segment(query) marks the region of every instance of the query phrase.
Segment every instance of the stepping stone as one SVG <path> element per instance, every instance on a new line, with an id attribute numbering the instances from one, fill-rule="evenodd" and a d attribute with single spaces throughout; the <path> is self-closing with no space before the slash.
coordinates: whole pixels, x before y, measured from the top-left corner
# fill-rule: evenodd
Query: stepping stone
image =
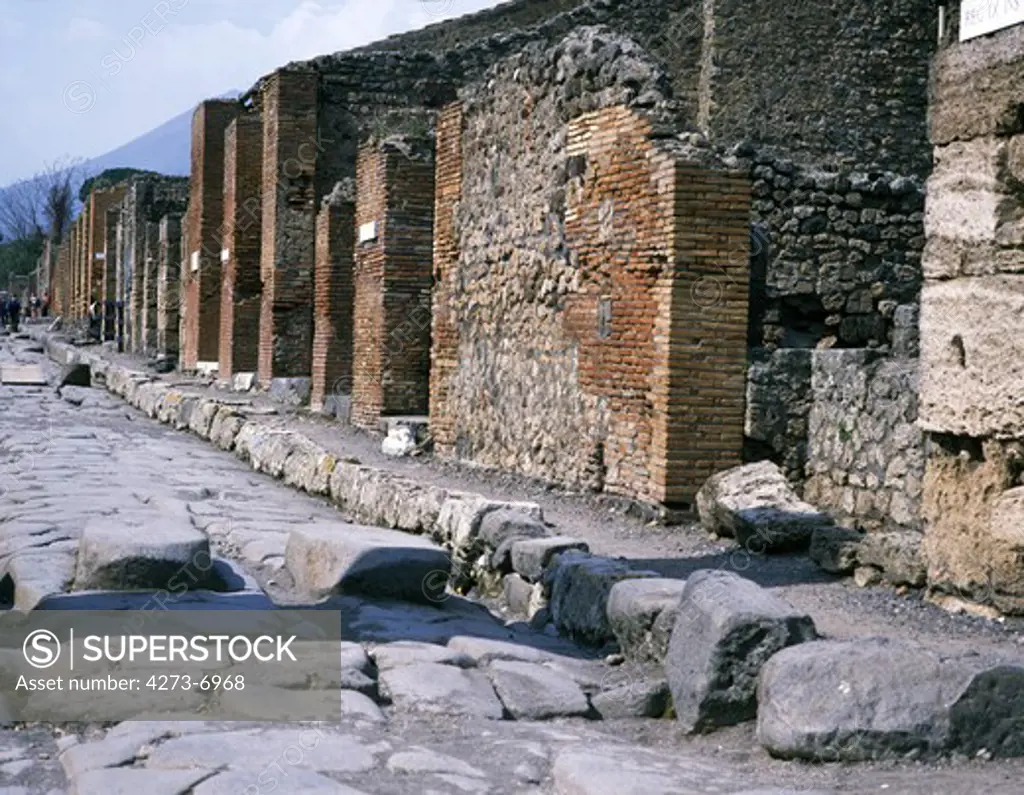
<path id="1" fill-rule="evenodd" d="M 448 649 L 468 656 L 479 665 L 486 665 L 496 660 L 518 661 L 525 662 L 544 662 L 557 659 L 558 655 L 552 652 L 532 646 L 507 641 L 469 636 L 457 636 L 450 639 L 448 643 Z"/>
<path id="2" fill-rule="evenodd" d="M 89 771 L 71 781 L 69 795 L 137 795 L 142 792 L 148 795 L 182 795 L 191 791 L 197 784 L 213 775 L 215 771 L 210 769 L 198 769 L 174 771 L 156 771 L 145 769 L 132 769 L 114 768 Z"/>
<path id="3" fill-rule="evenodd" d="M 212 561 L 207 536 L 190 526 L 157 520 L 146 523 L 145 527 L 119 524 L 116 516 L 91 520 L 85 527 L 80 542 L 74 585 L 75 590 L 109 589 L 128 590 L 139 588 L 162 588 L 175 592 L 185 586 L 191 589 L 203 587 L 207 579 L 212 579 Z"/>
<path id="4" fill-rule="evenodd" d="M 910 753 L 926 758 L 955 750 L 971 758 L 983 750 L 995 757 L 1024 757 L 1024 665 L 1017 661 L 1007 662 L 978 656 L 946 658 L 916 644 L 884 638 L 871 638 L 848 641 L 820 641 L 782 650 L 764 666 L 758 697 L 758 739 L 771 754 L 786 758 L 853 761 L 901 758 Z"/>
<path id="5" fill-rule="evenodd" d="M 757 680 L 765 661 L 783 648 L 817 638 L 813 620 L 755 583 L 729 572 L 716 570 L 701 570 L 690 576 L 683 592 L 664 667 L 671 690 L 677 719 L 687 732 L 701 732 L 754 719 L 757 711 Z"/>
<path id="6" fill-rule="evenodd" d="M 400 666 L 380 673 L 381 687 L 397 709 L 452 715 L 463 715 L 499 719 L 504 715 L 503 707 L 486 675 L 477 670 L 466 670 L 449 665 L 430 663 Z"/>
<path id="7" fill-rule="evenodd" d="M 771 461 L 762 461 L 726 470 L 710 477 L 695 496 L 702 526 L 713 535 L 732 537 L 750 552 L 756 554 L 788 551 L 807 547 L 814 530 L 834 524 L 829 517 L 798 497 L 780 468 Z"/>
<path id="8" fill-rule="evenodd" d="M 609 594 L 607 609 L 608 620 L 623 654 L 631 659 L 661 661 L 665 656 L 686 580 L 652 578 L 620 581 L 613 586 Z"/>
<path id="9" fill-rule="evenodd" d="M 209 733 L 173 738 L 162 743 L 153 750 L 148 759 L 148 767 L 155 769 L 186 769 L 198 766 L 214 768 L 232 768 L 244 771 L 262 771 L 273 761 L 279 759 L 288 748 L 295 748 L 295 763 L 289 758 L 289 769 L 298 768 L 323 772 L 354 773 L 365 772 L 375 767 L 374 755 L 354 737 L 326 732 L 315 726 L 271 729 Z"/>
<path id="10" fill-rule="evenodd" d="M 48 384 L 40 365 L 1 365 L 0 370 L 0 384 L 13 386 L 44 386 Z"/>
<path id="11" fill-rule="evenodd" d="M 316 601 L 335 594 L 350 594 L 430 603 L 443 599 L 451 563 L 449 555 L 442 549 L 428 540 L 397 531 L 340 523 L 335 526 L 310 527 L 292 531 L 289 536 L 285 558 L 287 568 L 294 578 L 297 589 Z"/>
<path id="12" fill-rule="evenodd" d="M 237 720 L 270 720 L 277 721 L 336 720 L 340 718 L 358 718 L 375 722 L 383 722 L 385 718 L 376 703 L 366 695 L 350 690 L 304 690 L 256 685 L 252 686 L 247 685 L 244 690 L 225 692 L 220 697 L 220 707 L 217 712 L 219 717 Z M 332 699 L 337 703 L 332 715 L 330 708 Z"/>
<path id="13" fill-rule="evenodd" d="M 670 703 L 670 692 L 667 682 L 663 679 L 644 679 L 628 682 L 620 686 L 597 693 L 591 697 L 591 703 L 596 712 L 604 719 L 625 718 L 663 718 Z"/>
<path id="14" fill-rule="evenodd" d="M 511 661 L 494 661 L 489 668 L 490 678 L 502 702 L 513 717 L 520 720 L 543 720 L 560 717 L 576 717 L 586 715 L 589 711 L 589 703 L 585 694 L 572 679 L 551 669 L 534 663 Z"/>
<path id="15" fill-rule="evenodd" d="M 554 536 L 545 538 L 530 538 L 514 542 L 511 546 L 511 554 L 512 568 L 529 582 L 538 582 L 554 556 L 569 550 L 589 552 L 588 543 L 575 538 L 564 536 Z"/>

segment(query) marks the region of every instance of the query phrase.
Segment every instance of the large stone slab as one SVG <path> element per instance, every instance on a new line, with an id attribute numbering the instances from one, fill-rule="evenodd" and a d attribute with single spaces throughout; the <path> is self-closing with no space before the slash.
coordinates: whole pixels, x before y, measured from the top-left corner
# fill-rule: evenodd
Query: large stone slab
<path id="1" fill-rule="evenodd" d="M 688 732 L 703 732 L 753 719 L 757 709 L 757 678 L 766 660 L 782 649 L 817 637 L 813 621 L 790 605 L 754 583 L 729 572 L 703 569 L 690 576 L 683 592 L 664 667 L 671 690 L 677 719 Z"/>
<path id="2" fill-rule="evenodd" d="M 0 367 L 0 384 L 12 386 L 44 386 L 48 383 L 40 365 L 25 365 L 5 364 Z"/>
<path id="3" fill-rule="evenodd" d="M 156 771 L 134 768 L 114 768 L 89 771 L 73 779 L 70 783 L 69 795 L 137 795 L 143 791 L 147 795 L 179 795 L 193 791 L 192 787 L 213 775 L 215 771 L 211 769 L 200 769 L 167 771 Z"/>
<path id="4" fill-rule="evenodd" d="M 832 524 L 830 518 L 799 498 L 778 466 L 768 460 L 729 469 L 710 477 L 698 492 L 696 500 L 702 526 L 714 535 L 732 537 L 752 553 L 789 551 L 807 546 L 815 529 Z"/>
<path id="5" fill-rule="evenodd" d="M 74 582 L 74 590 L 163 588 L 174 591 L 184 588 L 202 588 L 211 580 L 214 571 L 207 537 L 190 526 L 181 523 L 156 520 L 148 522 L 144 526 L 119 524 L 117 517 L 105 517 L 88 522 L 84 530 L 80 542 Z"/>
<path id="6" fill-rule="evenodd" d="M 353 594 L 400 599 L 417 602 L 435 602 L 443 598 L 451 562 L 446 552 L 428 540 L 396 531 L 340 523 L 336 526 L 324 526 L 296 529 L 290 533 L 285 555 L 286 565 L 300 591 L 315 600 L 334 594 Z"/>
<path id="7" fill-rule="evenodd" d="M 920 390 L 919 423 L 927 431 L 964 436 L 1018 438 L 1024 433 L 1024 339 L 1019 332 L 1024 311 L 1024 275 L 1000 275 L 957 279 L 938 283 L 926 283 L 922 289 L 920 321 Z"/>
<path id="8" fill-rule="evenodd" d="M 524 720 L 543 720 L 560 717 L 576 717 L 586 715 L 589 711 L 589 704 L 586 696 L 577 684 L 569 677 L 543 665 L 527 662 L 500 660 L 490 664 L 488 671 L 493 685 L 506 709 L 514 718 Z"/>
<path id="9" fill-rule="evenodd" d="M 818 641 L 780 651 L 763 668 L 758 697 L 758 738 L 772 755 L 817 760 L 902 759 L 905 755 L 932 756 L 954 750 L 972 757 L 983 749 L 994 757 L 1024 756 L 1024 665 L 975 657 L 945 658 L 914 644 L 881 637 L 846 641 Z"/>
<path id="10" fill-rule="evenodd" d="M 466 670 L 452 665 L 433 663 L 424 663 L 397 667 L 381 672 L 380 680 L 384 693 L 399 711 L 409 710 L 450 715 L 465 715 L 495 719 L 503 718 L 503 708 L 486 675 L 478 670 Z"/>

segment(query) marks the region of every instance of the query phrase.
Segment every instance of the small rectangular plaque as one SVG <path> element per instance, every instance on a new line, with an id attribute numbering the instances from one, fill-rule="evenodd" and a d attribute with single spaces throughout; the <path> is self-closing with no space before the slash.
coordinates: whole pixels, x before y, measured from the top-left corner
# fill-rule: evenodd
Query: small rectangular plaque
<path id="1" fill-rule="evenodd" d="M 377 224 L 376 220 L 360 225 L 358 232 L 358 239 L 360 243 L 371 241 L 377 239 Z"/>
<path id="2" fill-rule="evenodd" d="M 199 251 L 195 251 L 191 253 L 190 265 L 191 271 L 195 272 L 199 270 Z"/>
<path id="3" fill-rule="evenodd" d="M 94 260 L 99 261 L 104 261 L 105 259 L 105 252 L 96 252 L 94 255 Z"/>
<path id="4" fill-rule="evenodd" d="M 1024 22 L 1024 3 L 1020 0 L 962 0 L 960 12 L 960 33 L 959 38 L 961 42 Z"/>
<path id="5" fill-rule="evenodd" d="M 230 251 L 227 249 L 222 249 L 220 257 L 222 263 L 227 263 L 230 258 Z"/>

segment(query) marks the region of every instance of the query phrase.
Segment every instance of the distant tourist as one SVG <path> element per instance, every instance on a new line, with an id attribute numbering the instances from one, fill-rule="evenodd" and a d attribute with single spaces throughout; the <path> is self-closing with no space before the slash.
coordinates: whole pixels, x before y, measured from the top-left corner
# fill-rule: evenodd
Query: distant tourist
<path id="1" fill-rule="evenodd" d="M 19 329 L 19 323 L 21 311 L 21 306 L 20 302 L 16 296 L 11 296 L 8 305 L 8 314 L 10 327 L 12 333 L 17 333 Z"/>

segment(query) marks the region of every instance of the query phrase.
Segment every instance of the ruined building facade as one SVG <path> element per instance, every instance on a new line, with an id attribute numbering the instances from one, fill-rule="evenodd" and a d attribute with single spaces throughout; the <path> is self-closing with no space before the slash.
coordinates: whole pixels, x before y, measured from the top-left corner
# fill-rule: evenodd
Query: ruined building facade
<path id="1" fill-rule="evenodd" d="M 184 371 L 216 368 L 222 378 L 253 372 L 262 386 L 286 384 L 315 408 L 373 430 L 390 416 L 426 415 L 437 454 L 649 503 L 687 508 L 704 477 L 745 460 L 773 458 L 813 502 L 849 526 L 913 534 L 962 535 L 935 507 L 974 478 L 997 478 L 1010 496 L 992 511 L 1012 503 L 1015 373 L 955 379 L 961 403 L 946 399 L 944 369 L 970 354 L 979 322 L 940 345 L 927 335 L 956 315 L 949 305 L 968 293 L 982 316 L 991 294 L 1012 314 L 1013 268 L 1019 269 L 1015 114 L 1010 105 L 987 122 L 946 111 L 972 73 L 955 55 L 993 46 L 987 63 L 1009 87 L 1019 75 L 1001 34 L 952 48 L 931 2 L 774 3 L 538 0 L 515 2 L 361 48 L 283 67 L 262 79 L 238 101 L 208 100 L 195 111 L 190 183 L 135 182 L 125 188 L 106 261 L 115 278 L 95 276 L 87 219 L 56 258 L 54 293 L 61 311 L 77 318 L 93 285 L 125 299 L 125 346 L 134 352 L 177 357 Z M 961 170 L 985 175 L 989 216 L 949 232 Z M 974 565 L 928 553 L 950 577 Z M 929 139 L 929 68 L 935 59 L 934 108 Z"/>

